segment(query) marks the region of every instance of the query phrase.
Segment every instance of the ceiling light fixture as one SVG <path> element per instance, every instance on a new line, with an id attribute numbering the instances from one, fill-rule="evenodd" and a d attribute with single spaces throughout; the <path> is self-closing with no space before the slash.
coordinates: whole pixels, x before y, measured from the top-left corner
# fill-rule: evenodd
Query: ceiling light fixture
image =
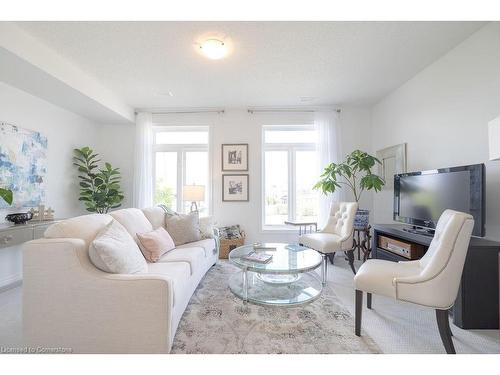
<path id="1" fill-rule="evenodd" d="M 223 58 L 228 54 L 228 48 L 225 42 L 218 39 L 212 38 L 204 41 L 199 47 L 201 51 L 207 58 L 215 60 Z"/>

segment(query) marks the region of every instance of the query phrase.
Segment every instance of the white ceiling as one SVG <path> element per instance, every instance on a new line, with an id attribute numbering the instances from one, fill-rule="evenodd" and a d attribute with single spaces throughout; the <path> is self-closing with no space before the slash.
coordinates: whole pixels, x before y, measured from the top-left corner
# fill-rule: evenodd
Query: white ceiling
<path id="1" fill-rule="evenodd" d="M 166 107 L 200 107 L 223 106 L 227 107 L 350 104 L 371 104 L 396 88 L 465 39 L 485 24 L 480 22 L 21 22 L 16 24 L 109 88 L 127 104 L 135 108 Z M 208 60 L 196 52 L 193 46 L 198 37 L 208 33 L 223 34 L 230 38 L 234 47 L 232 54 L 223 60 Z M 300 101 L 303 96 L 317 98 L 306 103 Z M 164 95 L 170 91 L 174 96 Z"/>

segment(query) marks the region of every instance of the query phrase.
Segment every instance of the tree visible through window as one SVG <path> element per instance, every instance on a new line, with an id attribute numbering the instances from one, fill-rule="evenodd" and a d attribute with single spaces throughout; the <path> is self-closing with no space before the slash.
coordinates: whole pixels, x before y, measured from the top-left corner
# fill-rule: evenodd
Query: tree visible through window
<path id="1" fill-rule="evenodd" d="M 263 226 L 282 226 L 286 220 L 316 221 L 318 206 L 318 192 L 312 189 L 318 177 L 316 142 L 316 132 L 311 125 L 297 126 L 269 126 L 263 126 L 264 137 L 263 152 L 264 159 L 263 166 L 264 170 L 263 215 Z"/>

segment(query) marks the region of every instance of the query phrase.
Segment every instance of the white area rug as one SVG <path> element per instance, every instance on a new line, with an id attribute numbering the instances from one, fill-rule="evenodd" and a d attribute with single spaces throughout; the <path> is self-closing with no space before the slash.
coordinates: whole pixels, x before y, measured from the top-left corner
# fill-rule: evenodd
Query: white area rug
<path id="1" fill-rule="evenodd" d="M 243 302 L 232 294 L 228 286 L 229 275 L 239 270 L 225 261 L 213 267 L 207 274 L 195 292 L 180 323 L 173 345 L 172 353 L 212 353 L 216 354 L 233 353 L 380 353 L 379 348 L 369 336 L 358 337 L 354 335 L 354 319 L 342 306 L 330 287 L 324 289 L 321 297 L 309 304 L 298 307 L 265 307 Z"/>

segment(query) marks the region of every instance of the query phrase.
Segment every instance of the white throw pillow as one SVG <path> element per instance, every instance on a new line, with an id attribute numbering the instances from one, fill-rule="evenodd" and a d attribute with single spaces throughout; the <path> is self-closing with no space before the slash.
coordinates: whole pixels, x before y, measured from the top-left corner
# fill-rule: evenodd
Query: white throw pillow
<path id="1" fill-rule="evenodd" d="M 89 255 L 92 262 L 95 266 L 105 272 L 111 273 L 130 274 L 147 272 L 148 269 L 147 264 L 139 248 L 134 240 L 124 227 L 115 220 L 111 220 L 113 221 L 100 231 L 95 239 L 92 243 L 89 249 Z"/>

